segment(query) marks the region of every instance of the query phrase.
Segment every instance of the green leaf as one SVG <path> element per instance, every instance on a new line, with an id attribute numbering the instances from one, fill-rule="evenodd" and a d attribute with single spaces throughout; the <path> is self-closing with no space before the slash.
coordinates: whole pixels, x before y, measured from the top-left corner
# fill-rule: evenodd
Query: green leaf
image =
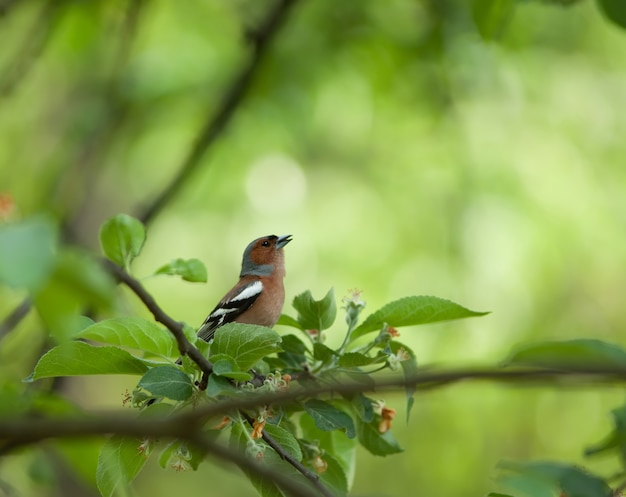
<path id="1" fill-rule="evenodd" d="M 193 384 L 189 376 L 181 371 L 178 367 L 170 365 L 165 365 L 152 368 L 147 371 L 139 381 L 138 386 L 146 390 L 155 396 L 164 397 L 177 401 L 184 401 L 191 397 L 194 389 Z"/>
<path id="2" fill-rule="evenodd" d="M 609 486 L 600 478 L 575 466 L 560 463 L 548 462 L 516 462 L 504 461 L 498 465 L 501 470 L 521 476 L 527 479 L 529 489 L 535 489 L 545 485 L 555 491 L 560 491 L 569 497 L 610 497 L 612 492 Z M 508 475 L 503 475 L 505 482 Z M 517 480 L 518 484 L 523 480 Z"/>
<path id="3" fill-rule="evenodd" d="M 336 354 L 337 353 L 327 346 L 319 342 L 315 342 L 313 347 L 313 351 L 314 359 L 327 363 L 331 361 Z"/>
<path id="4" fill-rule="evenodd" d="M 362 446 L 374 455 L 385 456 L 397 453 L 404 451 L 403 450 L 393 436 L 391 430 L 381 434 L 378 430 L 378 422 L 374 421 L 370 423 L 365 423 L 357 419 L 356 424 L 358 439 Z"/>
<path id="5" fill-rule="evenodd" d="M 104 222 L 100 229 L 100 243 L 104 254 L 114 262 L 123 267 L 128 268 L 133 259 L 139 255 L 146 240 L 146 233 L 145 228 L 141 222 L 135 218 L 125 214 L 119 214 Z"/>
<path id="6" fill-rule="evenodd" d="M 345 470 L 338 460 L 327 451 L 321 458 L 326 462 L 327 466 L 326 471 L 320 474 L 320 478 L 326 487 L 330 489 L 334 496 L 343 497 L 348 494 L 348 478 Z"/>
<path id="7" fill-rule="evenodd" d="M 205 265 L 198 259 L 194 258 L 185 260 L 186 259 L 178 258 L 174 260 L 158 269 L 155 274 L 180 275 L 183 280 L 191 282 L 207 282 L 207 273 Z"/>
<path id="8" fill-rule="evenodd" d="M 373 356 L 369 356 L 358 352 L 348 352 L 344 354 L 339 358 L 338 363 L 339 367 L 354 368 L 369 365 L 386 361 L 388 356 L 381 351 L 377 355 Z"/>
<path id="9" fill-rule="evenodd" d="M 95 347 L 80 341 L 70 341 L 55 347 L 42 356 L 28 380 L 34 380 L 49 377 L 106 374 L 118 374 L 141 375 L 149 369 L 146 362 L 117 347 L 109 346 Z"/>
<path id="10" fill-rule="evenodd" d="M 500 36 L 512 17 L 515 6 L 515 0 L 472 0 L 471 4 L 472 16 L 474 21 L 481 36 L 485 40 L 492 40 Z"/>
<path id="11" fill-rule="evenodd" d="M 290 316 L 283 314 L 282 314 L 279 319 L 277 323 L 279 325 L 287 326 L 295 328 L 300 330 L 304 330 L 304 329 L 300 323 L 295 319 Z"/>
<path id="12" fill-rule="evenodd" d="M 216 354 L 225 354 L 233 358 L 241 371 L 249 371 L 260 360 L 264 358 L 265 356 L 280 350 L 279 345 L 282 339 L 276 332 L 269 328 L 253 325 L 237 323 L 229 323 L 217 329 L 214 340 L 211 346 L 211 355 Z"/>
<path id="13" fill-rule="evenodd" d="M 243 470 L 246 475 L 261 497 L 284 497 L 284 495 L 277 486 L 270 478 L 264 477 L 260 473 L 247 470 Z M 229 443 L 231 449 L 240 452 L 245 452 L 248 438 L 244 433 L 240 424 L 236 423 L 232 426 Z M 282 468 L 287 475 L 291 471 L 282 460 L 278 457 L 274 451 L 268 448 L 263 455 L 263 465 L 275 469 Z"/>
<path id="14" fill-rule="evenodd" d="M 57 258 L 54 270 L 45 285 L 34 295 L 34 301 L 37 311 L 51 333 L 58 342 L 62 342 L 73 337 L 85 327 L 85 319 L 82 315 L 86 307 L 94 311 L 101 309 L 109 309 L 113 304 L 115 292 L 115 284 L 110 275 L 106 273 L 99 262 L 88 253 L 76 250 L 63 250 Z"/>
<path id="15" fill-rule="evenodd" d="M 277 442 L 281 445 L 284 450 L 298 461 L 302 461 L 302 451 L 298 442 L 294 436 L 288 431 L 280 426 L 267 423 L 263 429 Z"/>
<path id="16" fill-rule="evenodd" d="M 350 400 L 352 406 L 359 417 L 363 422 L 368 423 L 372 422 L 374 418 L 373 401 L 369 398 L 360 393 L 353 395 Z"/>
<path id="17" fill-rule="evenodd" d="M 576 339 L 576 340 L 533 343 L 517 347 L 504 362 L 504 366 L 531 366 L 555 369 L 565 369 L 581 367 L 595 367 L 605 369 L 614 369 L 620 371 L 626 370 L 626 351 L 620 346 L 595 339 Z"/>
<path id="18" fill-rule="evenodd" d="M 24 288 L 35 292 L 46 282 L 54 267 L 57 238 L 56 225 L 50 218 L 41 216 L 27 219 L 17 223 L 0 224 L 0 282 L 18 290 Z"/>
<path id="19" fill-rule="evenodd" d="M 618 26 L 622 28 L 626 28 L 626 3 L 622 0 L 597 0 L 598 5 L 600 10 L 607 18 Z"/>
<path id="20" fill-rule="evenodd" d="M 589 456 L 599 454 L 616 448 L 622 460 L 622 465 L 626 460 L 626 406 L 622 406 L 611 411 L 612 413 L 614 424 L 614 428 L 611 434 L 602 442 L 586 449 L 584 455 Z"/>
<path id="21" fill-rule="evenodd" d="M 303 329 L 314 329 L 320 332 L 330 327 L 335 321 L 337 311 L 334 294 L 332 287 L 322 299 L 318 301 L 314 300 L 310 291 L 307 291 L 295 297 L 293 301 L 293 306 L 298 312 L 298 321 Z"/>
<path id="22" fill-rule="evenodd" d="M 104 445 L 100 453 L 96 475 L 97 485 L 100 492 L 103 497 L 110 497 L 121 489 L 126 487 L 137 475 L 142 468 L 148 458 L 138 450 L 142 441 L 136 438 L 113 435 Z"/>
<path id="23" fill-rule="evenodd" d="M 179 471 L 186 469 L 190 469 L 197 470 L 198 466 L 203 460 L 206 452 L 191 444 L 176 439 L 168 444 L 163 450 L 159 456 L 159 464 L 163 469 L 172 468 Z M 208 431 L 204 436 L 213 438 L 218 435 L 212 431 Z"/>
<path id="24" fill-rule="evenodd" d="M 219 396 L 227 396 L 231 397 L 239 395 L 242 395 L 243 391 L 235 386 L 225 377 L 214 374 L 210 375 L 206 391 L 208 397 L 215 398 Z"/>
<path id="25" fill-rule="evenodd" d="M 78 333 L 77 337 L 118 346 L 145 351 L 149 353 L 166 357 L 172 357 L 178 352 L 175 340 L 171 334 L 151 321 L 136 317 L 124 317 L 122 318 L 114 318 L 98 322 Z"/>
<path id="26" fill-rule="evenodd" d="M 306 362 L 306 346 L 297 336 L 290 334 L 282 337 L 281 347 L 282 351 L 277 354 L 278 358 L 283 362 L 279 369 L 301 370 L 302 364 Z"/>
<path id="27" fill-rule="evenodd" d="M 356 434 L 354 423 L 353 419 L 345 412 L 335 407 L 331 404 L 325 401 L 317 399 L 312 399 L 303 403 L 304 409 L 313 419 L 317 427 L 323 431 L 344 430 L 348 438 L 353 438 Z"/>
<path id="28" fill-rule="evenodd" d="M 326 454 L 331 454 L 334 459 L 339 462 L 343 470 L 343 474 L 349 484 L 353 480 L 356 467 L 356 450 L 358 443 L 357 438 L 349 439 L 344 434 L 338 431 L 326 432 L 321 432 L 317 427 L 311 417 L 307 416 L 301 416 L 300 421 L 300 426 L 305 440 L 312 441 L 319 443 L 319 447 L 324 450 Z M 326 481 L 330 486 L 334 485 Z"/>
<path id="29" fill-rule="evenodd" d="M 513 497 L 512 495 L 508 494 L 499 493 L 495 492 L 491 492 L 486 496 L 489 497 Z"/>
<path id="30" fill-rule="evenodd" d="M 251 379 L 252 375 L 246 372 L 241 371 L 234 358 L 231 357 L 225 354 L 217 354 L 210 357 L 213 363 L 213 372 L 215 375 L 222 376 L 233 379 L 237 381 L 247 381 Z"/>
<path id="31" fill-rule="evenodd" d="M 403 371 L 405 379 L 409 380 L 416 377 L 418 373 L 418 368 L 415 354 L 409 347 L 395 340 L 392 340 L 389 345 L 391 350 L 396 355 L 401 348 L 408 354 L 409 358 L 399 363 Z M 415 385 L 407 385 L 405 388 L 407 402 L 406 417 L 407 423 L 408 423 L 414 402 L 414 394 L 416 390 Z"/>
<path id="32" fill-rule="evenodd" d="M 482 316 L 489 313 L 472 311 L 448 300 L 430 296 L 413 296 L 403 298 L 390 303 L 368 316 L 366 320 L 353 331 L 352 338 L 356 338 L 371 332 L 380 330 L 385 323 L 393 327 L 399 327 L 424 324 L 464 318 Z"/>

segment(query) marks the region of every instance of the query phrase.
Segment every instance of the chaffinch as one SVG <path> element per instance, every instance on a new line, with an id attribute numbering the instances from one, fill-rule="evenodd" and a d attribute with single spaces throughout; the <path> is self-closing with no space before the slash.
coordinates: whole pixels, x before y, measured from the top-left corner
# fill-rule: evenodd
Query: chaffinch
<path id="1" fill-rule="evenodd" d="M 284 289 L 283 280 L 285 275 L 284 256 L 283 247 L 292 240 L 291 235 L 280 236 L 270 235 L 253 240 L 244 251 L 239 281 L 235 285 L 220 301 L 213 311 L 209 315 L 197 332 L 198 336 L 207 342 L 213 339 L 215 330 L 226 323 L 235 322 L 253 324 L 269 327 L 274 326 L 281 314 L 284 301 Z"/>

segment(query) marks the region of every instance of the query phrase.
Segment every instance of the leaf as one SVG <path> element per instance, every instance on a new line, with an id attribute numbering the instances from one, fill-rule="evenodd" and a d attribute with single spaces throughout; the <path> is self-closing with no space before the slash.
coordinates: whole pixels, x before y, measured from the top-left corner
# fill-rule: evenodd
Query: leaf
<path id="1" fill-rule="evenodd" d="M 304 330 L 304 329 L 300 323 L 294 318 L 290 316 L 283 314 L 282 314 L 277 322 L 278 325 L 289 326 L 300 330 Z"/>
<path id="2" fill-rule="evenodd" d="M 211 346 L 211 355 L 216 354 L 225 354 L 233 358 L 241 371 L 249 371 L 260 360 L 269 354 L 276 352 L 280 350 L 279 345 L 282 339 L 276 332 L 269 328 L 254 325 L 237 323 L 229 323 L 217 329 L 214 340 Z"/>
<path id="3" fill-rule="evenodd" d="M 227 378 L 213 374 L 210 375 L 206 391 L 207 397 L 216 398 L 219 396 L 227 396 L 231 397 L 239 395 L 242 395 L 243 391 L 234 386 Z"/>
<path id="4" fill-rule="evenodd" d="M 356 434 L 354 423 L 353 419 L 346 413 L 325 401 L 317 399 L 311 399 L 302 404 L 305 410 L 313 419 L 317 427 L 323 431 L 344 430 L 348 438 L 353 438 Z"/>
<path id="5" fill-rule="evenodd" d="M 385 456 L 397 453 L 404 451 L 403 450 L 393 436 L 391 430 L 381 434 L 378 430 L 378 424 L 376 420 L 370 423 L 365 423 L 357 419 L 356 424 L 358 439 L 362 446 L 374 455 Z"/>
<path id="6" fill-rule="evenodd" d="M 350 368 L 354 368 L 373 364 L 383 362 L 387 360 L 387 355 L 381 352 L 374 356 L 370 356 L 357 352 L 348 352 L 339 357 L 338 366 L 343 367 Z"/>
<path id="7" fill-rule="evenodd" d="M 262 473 L 248 470 L 242 470 L 246 475 L 261 497 L 284 497 L 284 495 L 277 486 L 270 478 L 262 476 Z M 236 423 L 232 425 L 229 443 L 232 450 L 244 453 L 246 450 L 246 446 L 248 438 L 244 433 L 240 424 Z M 282 464 L 284 470 L 285 468 L 285 463 L 279 459 L 275 452 L 267 448 L 263 454 L 263 464 L 275 469 Z M 287 473 L 291 470 L 287 469 L 284 473 Z"/>
<path id="8" fill-rule="evenodd" d="M 49 377 L 106 374 L 118 374 L 141 375 L 149 369 L 146 362 L 117 347 L 109 346 L 96 347 L 79 341 L 70 341 L 53 348 L 41 357 L 32 374 L 28 379 L 33 380 Z"/>
<path id="9" fill-rule="evenodd" d="M 607 18 L 618 26 L 622 28 L 626 28 L 626 3 L 622 0 L 597 0 L 598 5 L 600 10 Z"/>
<path id="10" fill-rule="evenodd" d="M 300 426 L 305 439 L 309 441 L 315 441 L 315 444 L 319 443 L 319 447 L 324 450 L 326 454 L 331 454 L 334 460 L 338 462 L 343 470 L 343 477 L 347 480 L 349 489 L 350 483 L 354 477 L 356 465 L 356 450 L 358 443 L 357 438 L 349 439 L 344 434 L 338 431 L 326 432 L 320 432 L 311 417 L 307 416 L 301 416 L 300 421 Z M 338 487 L 337 483 L 331 483 L 329 477 L 325 482 L 330 486 Z M 321 476 L 324 481 L 323 472 Z M 322 456 L 325 460 L 327 456 Z"/>
<path id="11" fill-rule="evenodd" d="M 191 397 L 193 393 L 193 384 L 189 376 L 181 371 L 178 367 L 170 365 L 151 367 L 143 376 L 139 381 L 138 386 L 146 390 L 155 396 L 164 397 L 177 401 L 184 401 Z"/>
<path id="12" fill-rule="evenodd" d="M 139 220 L 126 214 L 119 214 L 104 222 L 100 229 L 100 243 L 104 254 L 114 262 L 123 267 L 128 268 L 133 259 L 139 255 L 146 240 L 146 233 L 145 228 Z"/>
<path id="13" fill-rule="evenodd" d="M 550 488 L 554 491 L 559 491 L 569 497 L 610 497 L 612 492 L 609 486 L 600 478 L 577 467 L 561 463 L 547 462 L 519 462 L 503 461 L 498 465 L 501 470 L 524 477 L 515 481 L 522 490 L 531 489 L 534 496 L 541 487 Z M 506 482 L 509 475 L 505 475 L 501 478 Z"/>
<path id="14" fill-rule="evenodd" d="M 27 219 L 17 223 L 0 224 L 0 282 L 10 287 L 18 289 L 26 288 L 30 291 L 36 291 L 46 282 L 54 267 L 57 238 L 56 226 L 51 218 L 42 216 Z"/>
<path id="15" fill-rule="evenodd" d="M 298 461 L 302 461 L 303 456 L 300 445 L 294 436 L 288 431 L 280 426 L 267 423 L 264 428 L 264 431 L 268 433 L 284 450 Z"/>
<path id="16" fill-rule="evenodd" d="M 602 442 L 586 449 L 584 454 L 588 456 L 599 454 L 609 450 L 616 449 L 620 455 L 623 464 L 626 460 L 626 406 L 622 406 L 611 411 L 613 418 L 614 428 L 611 434 Z"/>
<path id="17" fill-rule="evenodd" d="M 448 300 L 430 296 L 412 296 L 393 301 L 367 317 L 367 319 L 353 331 L 352 338 L 356 338 L 371 332 L 380 330 L 385 323 L 393 327 L 411 326 L 450 320 L 481 316 L 488 314 L 487 312 L 478 312 L 472 311 Z"/>
<path id="18" fill-rule="evenodd" d="M 374 418 L 373 400 L 365 396 L 361 393 L 357 393 L 359 394 L 354 394 L 350 400 L 352 406 L 361 420 L 366 423 L 372 422 Z"/>
<path id="19" fill-rule="evenodd" d="M 594 339 L 575 339 L 577 340 L 543 342 L 528 344 L 517 347 L 504 362 L 504 366 L 518 365 L 541 367 L 555 369 L 565 369 L 581 367 L 595 367 L 605 369 L 614 369 L 620 371 L 626 370 L 626 350 L 617 345 Z"/>
<path id="20" fill-rule="evenodd" d="M 65 249 L 58 255 L 55 266 L 51 275 L 45 284 L 34 296 L 35 308 L 57 342 L 62 342 L 74 337 L 77 333 L 85 327 L 85 318 L 81 315 L 86 307 L 95 311 L 99 309 L 109 309 L 113 304 L 115 292 L 115 283 L 94 257 L 84 251 Z"/>
<path id="21" fill-rule="evenodd" d="M 294 298 L 292 306 L 298 311 L 298 321 L 303 329 L 312 329 L 320 331 L 327 329 L 334 323 L 337 311 L 334 294 L 332 287 L 325 296 L 319 301 L 314 300 L 310 291 L 308 290 Z"/>
<path id="22" fill-rule="evenodd" d="M 277 354 L 278 357 L 283 363 L 279 369 L 284 369 L 301 370 L 302 364 L 306 362 L 306 358 L 305 354 L 307 349 L 305 344 L 295 335 L 289 334 L 282 337 L 281 347 L 282 351 Z"/>
<path id="23" fill-rule="evenodd" d="M 122 318 L 114 318 L 98 322 L 78 333 L 77 337 L 118 346 L 145 351 L 149 353 L 166 357 L 171 357 L 177 354 L 178 350 L 173 336 L 153 322 L 137 317 L 124 317 Z"/>
<path id="24" fill-rule="evenodd" d="M 313 347 L 313 351 L 314 359 L 327 363 L 331 361 L 334 356 L 337 355 L 336 352 L 331 349 L 327 346 L 319 342 L 315 342 Z"/>
<path id="25" fill-rule="evenodd" d="M 191 469 L 196 470 L 204 459 L 206 452 L 189 443 L 176 439 L 168 444 L 163 450 L 159 456 L 159 464 L 163 469 L 172 468 L 178 471 L 186 469 Z M 216 432 L 210 431 L 202 436 L 213 438 L 217 436 Z"/>
<path id="26" fill-rule="evenodd" d="M 501 36 L 504 29 L 512 17 L 515 6 L 515 0 L 472 0 L 471 5 L 472 15 L 473 19 L 482 38 L 488 41 Z"/>
<path id="27" fill-rule="evenodd" d="M 408 359 L 400 362 L 401 367 L 403 371 L 405 379 L 409 380 L 416 377 L 418 373 L 418 368 L 415 354 L 409 347 L 395 340 L 392 340 L 389 345 L 391 350 L 396 355 L 400 349 L 403 349 L 409 357 Z M 407 385 L 405 388 L 407 402 L 406 415 L 407 424 L 408 423 L 414 402 L 414 394 L 416 390 L 416 385 Z"/>
<path id="28" fill-rule="evenodd" d="M 348 492 L 348 480 L 346 472 L 338 460 L 334 456 L 327 452 L 321 457 L 327 463 L 326 471 L 320 474 L 320 477 L 322 481 L 331 491 L 335 496 L 339 497 L 346 496 Z"/>
<path id="29" fill-rule="evenodd" d="M 146 456 L 138 450 L 141 443 L 140 439 L 118 435 L 114 435 L 103 446 L 100 453 L 96 475 L 97 485 L 99 490 L 103 497 L 110 497 L 120 489 L 126 487 L 137 475 L 147 460 Z"/>
<path id="30" fill-rule="evenodd" d="M 252 375 L 239 369 L 239 367 L 235 361 L 235 359 L 225 354 L 216 354 L 211 357 L 213 364 L 213 373 L 218 376 L 221 376 L 233 379 L 237 381 L 247 381 L 251 379 Z"/>
<path id="31" fill-rule="evenodd" d="M 185 260 L 181 258 L 177 258 L 157 270 L 155 274 L 180 275 L 183 280 L 191 282 L 207 282 L 207 273 L 205 265 L 198 259 L 194 258 Z"/>

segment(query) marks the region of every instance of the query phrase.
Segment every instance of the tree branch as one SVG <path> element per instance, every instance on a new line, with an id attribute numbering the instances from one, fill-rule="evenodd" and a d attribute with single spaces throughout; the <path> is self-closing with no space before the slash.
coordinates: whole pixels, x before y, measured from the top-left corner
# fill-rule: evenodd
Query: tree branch
<path id="1" fill-rule="evenodd" d="M 286 391 L 268 394 L 243 396 L 164 418 L 136 417 L 114 413 L 102 413 L 89 418 L 82 417 L 61 419 L 36 417 L 0 420 L 0 456 L 25 445 L 34 444 L 46 439 L 112 434 L 160 439 L 165 438 L 181 438 L 204 448 L 208 452 L 228 460 L 247 470 L 253 471 L 273 480 L 292 495 L 307 496 L 332 495 L 315 484 L 317 477 L 298 461 L 290 461 L 284 450 L 267 434 L 262 438 L 281 456 L 315 485 L 315 492 L 300 486 L 241 454 L 216 443 L 203 436 L 201 430 L 208 418 L 229 413 L 234 409 L 245 409 L 262 405 L 280 405 L 307 397 L 311 397 L 334 393 L 342 394 L 390 391 L 413 386 L 420 390 L 428 390 L 438 388 L 462 381 L 488 381 L 506 383 L 552 385 L 560 388 L 564 385 L 577 386 L 586 385 L 591 382 L 613 384 L 626 382 L 626 369 L 606 367 L 580 365 L 564 370 L 540 368 L 509 369 L 497 368 L 467 368 L 435 371 L 431 368 L 424 368 L 412 378 L 392 377 L 381 379 L 372 386 L 361 383 L 345 383 L 309 388 L 292 388 Z"/>
<path id="2" fill-rule="evenodd" d="M 30 297 L 26 297 L 23 301 L 16 306 L 4 319 L 0 324 L 0 339 L 2 338 L 18 325 L 21 321 L 29 312 L 31 308 L 32 304 Z"/>
<path id="3" fill-rule="evenodd" d="M 270 434 L 263 430 L 262 433 L 262 439 L 285 461 L 291 465 L 309 481 L 323 497 L 333 497 L 333 493 L 329 491 L 321 481 L 319 475 L 311 471 L 307 468 L 284 449 Z M 240 411 L 241 414 L 251 426 L 254 426 L 254 420 L 244 412 Z"/>
<path id="4" fill-rule="evenodd" d="M 140 419 L 117 415 L 104 415 L 97 418 L 75 420 L 71 419 L 46 419 L 34 418 L 0 422 L 0 440 L 5 441 L 0 447 L 0 456 L 20 446 L 37 443 L 50 438 L 71 438 L 115 434 L 132 437 L 156 439 L 171 438 L 182 439 L 215 456 L 233 463 L 241 468 L 255 473 L 274 481 L 293 496 L 306 497 L 319 497 L 319 493 L 298 483 L 269 467 L 258 463 L 241 452 L 229 448 L 201 434 L 200 425 L 170 418 L 157 419 L 153 418 Z"/>
<path id="5" fill-rule="evenodd" d="M 258 69 L 269 47 L 287 16 L 288 12 L 298 0 L 278 0 L 272 9 L 266 14 L 265 18 L 258 27 L 250 32 L 248 37 L 252 44 L 252 53 L 248 62 L 234 78 L 217 109 L 203 126 L 199 132 L 190 151 L 173 179 L 156 198 L 141 210 L 138 217 L 142 222 L 146 223 L 154 217 L 172 198 L 191 174 L 196 170 L 207 150 L 223 132 L 248 92 Z"/>
<path id="6" fill-rule="evenodd" d="M 184 334 L 183 323 L 176 321 L 163 311 L 150 294 L 145 289 L 141 283 L 130 275 L 124 269 L 107 259 L 102 259 L 102 263 L 107 271 L 111 273 L 117 280 L 123 283 L 131 289 L 153 315 L 156 321 L 161 323 L 171 332 L 175 339 L 181 355 L 187 355 L 196 363 L 203 373 L 203 380 L 200 386 L 201 389 L 205 389 L 208 376 L 213 370 L 213 366 L 203 354 L 192 344 L 189 341 Z"/>
<path id="7" fill-rule="evenodd" d="M 174 437 L 189 438 L 200 429 L 208 418 L 225 415 L 234 410 L 251 408 L 266 405 L 278 406 L 307 397 L 316 397 L 327 394 L 346 394 L 393 391 L 412 386 L 420 390 L 431 390 L 463 381 L 487 381 L 499 383 L 550 386 L 587 386 L 591 382 L 610 385 L 626 383 L 626 369 L 582 365 L 565 370 L 538 368 L 511 369 L 495 368 L 464 368 L 435 371 L 431 368 L 426 368 L 411 378 L 391 377 L 379 380 L 375 384 L 351 383 L 341 383 L 311 388 L 292 388 L 286 391 L 243 396 L 200 407 L 165 418 L 140 418 L 108 412 L 95 414 L 90 418 L 47 419 L 39 417 L 0 420 L 0 439 L 4 441 L 19 441 L 21 445 L 30 444 L 49 438 L 85 436 L 92 434 L 114 434 L 153 437 Z"/>
<path id="8" fill-rule="evenodd" d="M 36 59 L 44 50 L 57 21 L 57 15 L 60 9 L 62 2 L 55 0 L 49 0 L 42 7 L 32 27 L 27 33 L 20 48 L 15 55 L 14 59 L 3 72 L 3 77 L 0 81 L 0 97 L 6 97 L 13 91 L 20 81 L 27 73 Z M 0 15 L 4 9 L 9 8 L 6 5 L 0 5 Z"/>

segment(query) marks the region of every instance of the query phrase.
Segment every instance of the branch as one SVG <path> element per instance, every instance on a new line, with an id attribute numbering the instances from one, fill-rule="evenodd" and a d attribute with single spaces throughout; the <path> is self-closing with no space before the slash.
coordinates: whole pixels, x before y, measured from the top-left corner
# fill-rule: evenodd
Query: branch
<path id="1" fill-rule="evenodd" d="M 236 409 L 248 409 L 266 405 L 278 406 L 306 398 L 314 398 L 324 395 L 365 393 L 403 390 L 410 386 L 423 392 L 466 381 L 476 381 L 502 383 L 528 384 L 544 386 L 579 386 L 590 383 L 611 385 L 626 382 L 626 369 L 620 368 L 579 365 L 570 367 L 566 370 L 553 368 L 522 368 L 472 367 L 435 371 L 432 367 L 423 367 L 417 374 L 410 378 L 391 376 L 371 383 L 347 382 L 303 388 L 294 388 L 293 382 L 288 390 L 257 395 L 250 395 L 220 400 L 219 404 L 200 406 L 192 411 L 180 414 L 188 423 L 214 416 L 225 415 Z"/>
<path id="2" fill-rule="evenodd" d="M 0 324 L 0 339 L 2 338 L 18 325 L 21 321 L 29 312 L 31 308 L 32 304 L 30 297 L 26 297 L 21 303 L 16 306 L 16 308 L 11 311 Z"/>
<path id="3" fill-rule="evenodd" d="M 117 415 L 104 415 L 97 418 L 76 420 L 72 419 L 46 419 L 34 418 L 0 422 L 0 440 L 6 441 L 0 448 L 0 456 L 20 446 L 37 443 L 48 438 L 69 438 L 115 434 L 132 437 L 157 439 L 168 438 L 182 439 L 213 455 L 231 462 L 244 469 L 274 481 L 293 496 L 306 497 L 319 497 L 319 493 L 300 484 L 279 472 L 248 457 L 244 453 L 231 449 L 204 436 L 199 432 L 200 424 L 187 423 L 183 420 L 171 418 L 156 419 L 152 418 L 140 419 Z"/>
<path id="4" fill-rule="evenodd" d="M 276 405 L 288 403 L 302 398 L 334 393 L 346 394 L 393 390 L 410 386 L 423 390 L 429 390 L 462 381 L 490 381 L 503 383 L 546 384 L 562 387 L 564 381 L 589 382 L 612 384 L 626 382 L 626 369 L 581 365 L 564 370 L 537 368 L 513 369 L 491 368 L 471 368 L 435 371 L 424 368 L 412 378 L 391 377 L 380 380 L 373 385 L 358 383 L 344 383 L 305 389 L 293 387 L 287 391 L 225 400 L 215 404 L 164 418 L 136 417 L 114 413 L 105 413 L 89 418 L 48 419 L 39 417 L 0 420 L 0 456 L 24 445 L 34 444 L 46 439 L 112 434 L 153 438 L 181 438 L 197 445 L 207 451 L 272 480 L 295 496 L 320 496 L 321 488 L 316 485 L 316 492 L 297 485 L 291 480 L 265 467 L 202 436 L 200 431 L 209 417 L 228 413 L 235 409 L 243 409 L 271 404 Z M 264 439 L 282 458 L 286 452 L 265 433 Z M 313 483 L 316 475 L 311 478 L 301 468 L 285 458 Z"/>
<path id="5" fill-rule="evenodd" d="M 252 54 L 248 62 L 234 78 L 222 99 L 221 104 L 200 130 L 191 149 L 174 178 L 156 198 L 142 210 L 137 217 L 144 223 L 149 222 L 172 198 L 191 174 L 196 170 L 207 150 L 223 132 L 248 92 L 254 78 L 271 42 L 275 37 L 290 10 L 298 0 L 278 0 L 273 8 L 267 13 L 265 18 L 256 29 L 250 32 L 248 37 L 252 43 Z"/>
<path id="6" fill-rule="evenodd" d="M 332 491 L 331 493 L 321 481 L 319 475 L 311 471 L 307 468 L 284 449 L 270 434 L 263 430 L 262 433 L 262 439 L 285 461 L 291 465 L 308 480 L 309 480 L 322 496 L 327 497 L 334 497 Z M 241 414 L 251 426 L 254 426 L 254 419 L 244 412 L 240 411 Z"/>
<path id="7" fill-rule="evenodd" d="M 570 381 L 570 385 L 579 386 L 583 381 L 607 384 L 626 383 L 626 370 L 617 368 L 586 367 L 582 366 L 565 370 L 539 368 L 510 369 L 494 368 L 471 368 L 434 371 L 425 369 L 411 378 L 392 377 L 381 380 L 373 384 L 355 383 L 341 383 L 311 388 L 291 388 L 286 391 L 243 396 L 225 400 L 161 419 L 144 417 L 139 419 L 133 416 L 107 412 L 101 413 L 91 418 L 47 419 L 39 417 L 30 419 L 0 420 L 0 440 L 20 442 L 20 445 L 32 444 L 48 438 L 83 436 L 93 434 L 114 434 L 153 437 L 174 437 L 189 438 L 211 417 L 226 415 L 234 410 L 251 408 L 269 404 L 277 406 L 307 397 L 315 397 L 327 394 L 347 394 L 389 391 L 394 391 L 412 386 L 420 390 L 429 390 L 463 381 L 488 381 L 500 383 L 533 384 L 556 386 L 562 389 L 564 381 Z"/>
<path id="8" fill-rule="evenodd" d="M 124 269 L 107 259 L 102 259 L 102 263 L 107 271 L 111 273 L 117 280 L 123 283 L 131 289 L 153 315 L 156 321 L 162 323 L 173 335 L 177 343 L 181 355 L 188 355 L 199 367 L 203 373 L 203 378 L 200 388 L 205 390 L 208 377 L 213 370 L 213 366 L 203 354 L 192 344 L 189 341 L 184 334 L 183 323 L 176 321 L 163 311 L 150 294 L 145 289 L 141 283 L 130 275 Z"/>
<path id="9" fill-rule="evenodd" d="M 54 0 L 49 0 L 42 7 L 32 27 L 27 33 L 20 48 L 15 54 L 13 62 L 9 64 L 7 68 L 3 70 L 4 76 L 0 82 L 0 97 L 6 96 L 10 94 L 32 66 L 36 59 L 44 50 L 57 21 L 57 14 L 60 9 L 62 2 Z M 5 5 L 0 5 L 0 16 L 5 8 L 9 7 Z"/>

